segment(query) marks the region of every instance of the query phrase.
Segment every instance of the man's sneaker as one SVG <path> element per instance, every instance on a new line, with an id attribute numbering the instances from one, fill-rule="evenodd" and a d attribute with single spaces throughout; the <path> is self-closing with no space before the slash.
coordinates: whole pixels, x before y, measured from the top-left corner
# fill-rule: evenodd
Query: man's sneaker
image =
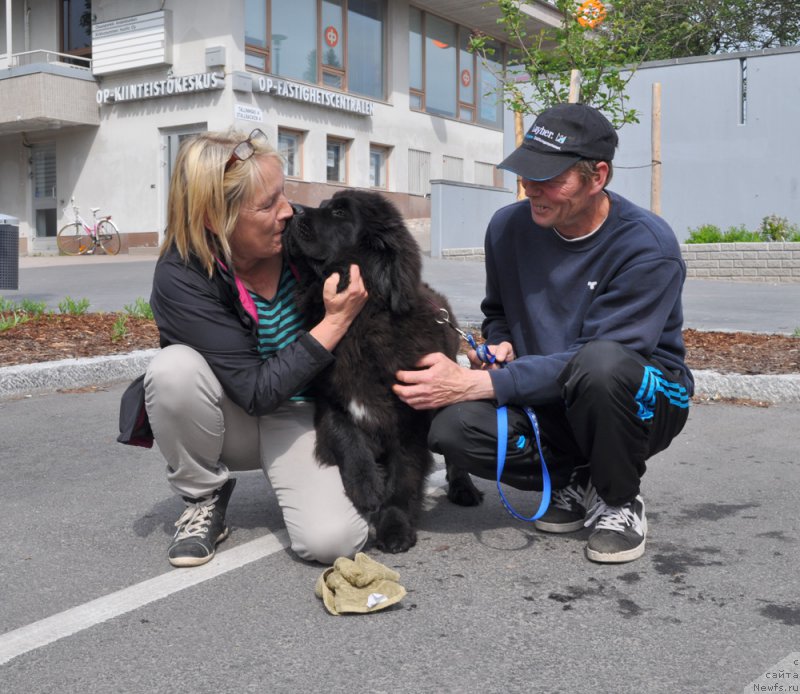
<path id="1" fill-rule="evenodd" d="M 216 545 L 228 536 L 229 530 L 225 523 L 225 516 L 227 505 L 236 482 L 235 478 L 230 478 L 223 486 L 207 497 L 197 499 L 183 498 L 187 506 L 175 525 L 177 529 L 168 552 L 169 561 L 173 566 L 182 567 L 198 566 L 208 562 L 214 557 Z"/>
<path id="2" fill-rule="evenodd" d="M 644 554 L 647 529 L 644 501 L 640 495 L 631 502 L 617 507 L 608 506 L 598 496 L 585 523 L 587 527 L 593 526 L 593 531 L 589 538 L 586 551 L 589 560 L 604 563 L 622 563 L 637 559 Z"/>
<path id="3" fill-rule="evenodd" d="M 594 499 L 594 491 L 590 481 L 584 487 L 574 481 L 566 487 L 552 492 L 550 504 L 543 516 L 534 522 L 534 526 L 539 530 L 552 533 L 565 533 L 577 531 L 583 528 L 590 499 Z"/>

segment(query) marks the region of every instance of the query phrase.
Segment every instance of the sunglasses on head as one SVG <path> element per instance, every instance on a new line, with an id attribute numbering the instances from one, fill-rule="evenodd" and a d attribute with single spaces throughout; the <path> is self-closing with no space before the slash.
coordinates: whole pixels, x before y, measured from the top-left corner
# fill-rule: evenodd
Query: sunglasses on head
<path id="1" fill-rule="evenodd" d="M 254 145 L 265 145 L 269 142 L 266 134 L 261 130 L 256 127 L 249 135 L 247 139 L 237 144 L 225 165 L 224 171 L 227 172 L 232 165 L 238 161 L 244 161 L 252 157 L 256 150 Z"/>

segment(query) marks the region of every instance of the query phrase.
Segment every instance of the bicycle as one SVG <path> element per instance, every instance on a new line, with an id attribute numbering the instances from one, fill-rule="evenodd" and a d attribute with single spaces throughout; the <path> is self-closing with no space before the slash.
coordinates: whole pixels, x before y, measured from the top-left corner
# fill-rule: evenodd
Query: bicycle
<path id="1" fill-rule="evenodd" d="M 98 247 L 110 255 L 115 255 L 119 252 L 121 245 L 121 240 L 118 228 L 111 220 L 111 215 L 106 215 L 98 218 L 97 213 L 101 208 L 90 208 L 93 215 L 93 224 L 89 225 L 79 214 L 79 209 L 72 197 L 70 201 L 76 219 L 62 227 L 57 234 L 57 245 L 61 253 L 70 256 L 93 254 Z"/>

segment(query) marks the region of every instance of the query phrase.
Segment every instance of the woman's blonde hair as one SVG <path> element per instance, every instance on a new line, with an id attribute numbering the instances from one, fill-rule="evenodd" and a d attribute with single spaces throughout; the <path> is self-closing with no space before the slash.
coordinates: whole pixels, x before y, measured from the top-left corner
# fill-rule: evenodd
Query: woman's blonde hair
<path id="1" fill-rule="evenodd" d="M 273 157 L 282 163 L 282 158 L 271 145 L 259 142 L 251 142 L 254 152 L 253 156 L 242 161 L 236 159 L 228 166 L 235 147 L 249 138 L 243 133 L 232 129 L 225 132 L 207 132 L 189 138 L 181 145 L 171 178 L 168 201 L 167 227 L 161 254 L 174 244 L 184 262 L 194 253 L 211 276 L 214 269 L 215 258 L 223 261 L 230 267 L 232 263 L 229 239 L 235 227 L 242 204 L 250 198 L 256 187 L 265 185 L 256 162 L 263 157 Z"/>

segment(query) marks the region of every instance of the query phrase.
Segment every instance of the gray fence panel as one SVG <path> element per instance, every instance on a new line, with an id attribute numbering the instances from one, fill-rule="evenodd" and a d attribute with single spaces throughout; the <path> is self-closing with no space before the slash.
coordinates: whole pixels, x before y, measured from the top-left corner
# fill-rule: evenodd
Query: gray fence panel
<path id="1" fill-rule="evenodd" d="M 513 203 L 516 198 L 511 191 L 500 188 L 441 180 L 431 180 L 431 256 L 437 258 L 442 257 L 443 251 L 448 249 L 483 248 L 486 228 L 494 212 L 504 206 Z"/>

